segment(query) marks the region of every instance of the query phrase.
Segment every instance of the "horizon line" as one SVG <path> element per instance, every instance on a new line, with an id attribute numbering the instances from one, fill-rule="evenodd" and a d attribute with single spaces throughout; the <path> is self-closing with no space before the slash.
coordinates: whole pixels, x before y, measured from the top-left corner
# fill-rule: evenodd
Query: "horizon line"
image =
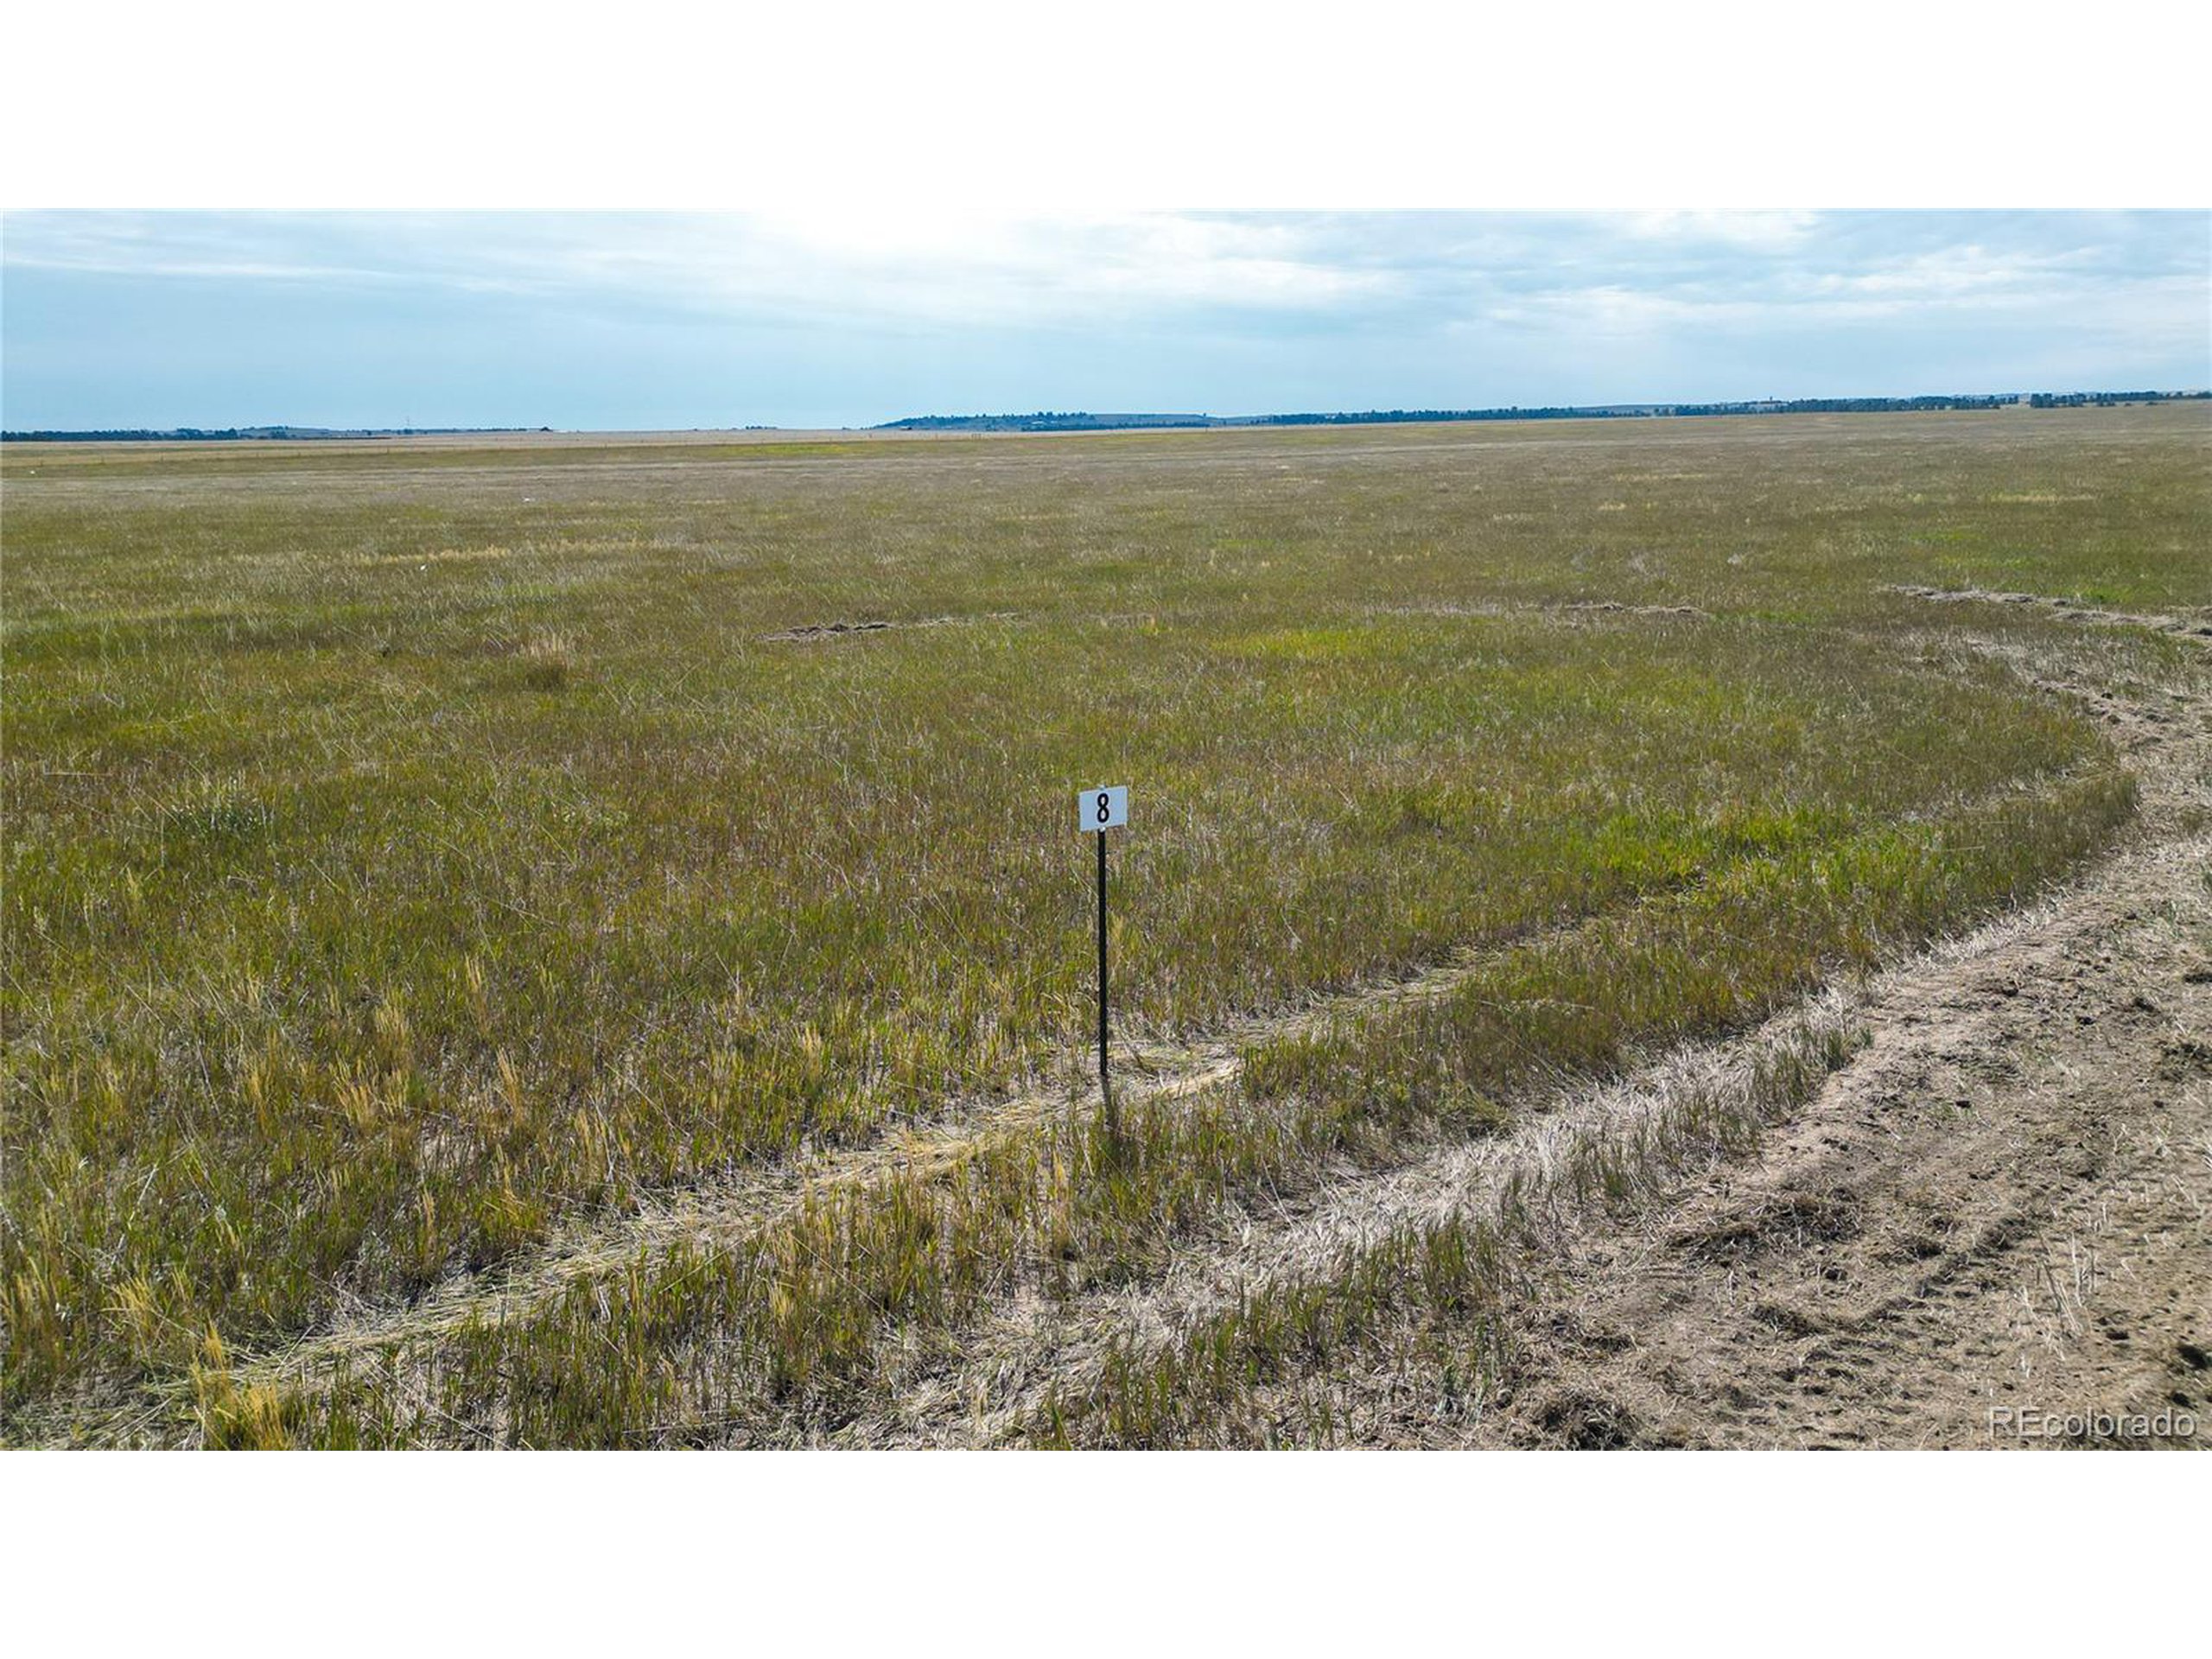
<path id="1" fill-rule="evenodd" d="M 2033 398 L 2186 401 L 2212 397 L 2212 387 L 2187 387 L 1823 395 L 1694 400 L 1638 399 L 1602 404 L 1472 405 L 1458 408 L 1384 408 L 1291 410 L 1223 415 L 1204 411 L 1071 410 L 908 415 L 866 424 L 809 427 L 758 423 L 694 426 L 575 427 L 527 423 L 475 425 L 327 426 L 283 421 L 213 425 L 44 427 L 0 429 L 0 442 L 158 441 L 165 437 L 281 440 L 284 435 L 359 437 L 543 435 L 647 435 L 658 432 L 876 432 L 909 429 L 924 422 L 962 426 L 992 422 L 1084 422 L 1103 430 L 1111 423 L 1172 427 L 1346 423 L 1409 424 L 1485 419 L 1591 418 L 1801 412 L 1910 412 L 1913 404 L 2011 406 Z M 1839 405 L 1886 404 L 1897 409 L 1856 411 Z"/>

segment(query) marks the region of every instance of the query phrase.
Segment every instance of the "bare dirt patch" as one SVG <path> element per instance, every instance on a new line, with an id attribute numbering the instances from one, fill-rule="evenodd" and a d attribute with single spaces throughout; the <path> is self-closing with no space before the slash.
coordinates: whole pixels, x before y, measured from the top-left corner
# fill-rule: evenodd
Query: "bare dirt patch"
<path id="1" fill-rule="evenodd" d="M 2088 887 L 1956 956 L 1899 977 L 1866 1012 L 1875 1041 L 1745 1168 L 1728 1169 L 1623 1231 L 1573 1236 L 1543 1322 L 1528 1321 L 1525 1358 L 1503 1404 L 1478 1430 L 1478 1440 L 1559 1443 L 1558 1401 L 1604 1399 L 1641 1444 L 2015 1445 L 2020 1413 L 2152 1414 L 2168 1405 L 2197 1412 L 2212 1443 L 2212 1382 L 2188 1364 L 2212 1324 L 2212 1074 L 2190 1063 L 2212 1021 L 2212 984 L 2200 978 L 2212 917 L 2202 879 L 2212 843 L 2198 838 L 2122 858 Z"/>
<path id="2" fill-rule="evenodd" d="M 1873 1042 L 1746 1166 L 1726 1168 L 1629 1227 L 1571 1233 L 1541 1316 L 1522 1319 L 1522 1357 L 1502 1401 L 1467 1437 L 1479 1443 L 1586 1444 L 1599 1437 L 1619 1444 L 1902 1446 L 2212 1443 L 2212 841 L 2202 833 L 2211 750 L 2202 703 L 2160 707 L 2061 679 L 2117 727 L 2145 784 L 2144 839 L 2057 899 L 1893 976 L 1865 1007 Z"/>
<path id="3" fill-rule="evenodd" d="M 790 641 L 834 639 L 885 631 L 893 626 L 887 620 L 835 621 L 823 624 L 807 625 L 762 635 L 762 639 L 771 641 Z"/>
<path id="4" fill-rule="evenodd" d="M 1019 612 L 995 612 L 975 615 L 947 615 L 902 620 L 836 620 L 823 623 L 803 625 L 760 635 L 764 642 L 821 642 L 844 639 L 899 629 L 930 628 L 1018 620 Z"/>

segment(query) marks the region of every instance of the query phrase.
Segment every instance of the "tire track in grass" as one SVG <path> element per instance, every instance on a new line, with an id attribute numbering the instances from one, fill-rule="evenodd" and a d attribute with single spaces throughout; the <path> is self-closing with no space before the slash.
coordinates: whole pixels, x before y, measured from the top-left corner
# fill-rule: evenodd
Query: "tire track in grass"
<path id="1" fill-rule="evenodd" d="M 1944 588 L 1913 584 L 1885 584 L 1883 590 L 1931 603 L 1947 604 L 1963 603 L 2030 607 L 2051 611 L 2062 620 L 2112 627 L 2137 627 L 2197 639 L 2212 639 L 2212 612 L 2187 609 L 2172 613 L 2136 613 L 2101 607 L 2047 594 L 1976 588 Z"/>
<path id="2" fill-rule="evenodd" d="M 1498 1224 L 1509 1205 L 1554 1202 L 1579 1158 L 1657 1135 L 1689 1113 L 1718 1109 L 1743 1122 L 1772 1121 L 1773 1103 L 1758 1100 L 1764 1066 L 1820 1053 L 1842 1061 L 1831 1081 L 1847 1091 L 1897 1065 L 1899 1055 L 1928 1045 L 1923 1012 L 2051 944 L 2104 927 L 2111 916 L 2174 896 L 2212 860 L 2200 820 L 2212 751 L 2212 700 L 2168 688 L 2169 708 L 2059 671 L 2018 643 L 1971 637 L 1960 643 L 2009 664 L 2038 690 L 2076 701 L 2115 729 L 2140 788 L 2145 837 L 2079 872 L 2054 895 L 1857 981 L 1824 988 L 1745 1036 L 1678 1048 L 1624 1079 L 1574 1089 L 1501 1137 L 1449 1145 L 1380 1173 L 1346 1167 L 1319 1190 L 1262 1214 L 1231 1215 L 1179 1252 L 1166 1273 L 1148 1285 L 1092 1294 L 1069 1303 L 1019 1297 L 970 1334 L 957 1369 L 909 1379 L 876 1417 L 855 1423 L 839 1440 L 861 1445 L 991 1446 L 1020 1443 L 1051 1431 L 1062 1402 L 1096 1401 L 1111 1366 L 1205 1346 L 1218 1322 L 1274 1288 L 1325 1286 L 1393 1239 L 1449 1223 Z M 2167 622 L 2102 613 L 2088 620 L 2143 627 Z M 2194 639 L 2193 626 L 2159 627 Z"/>
<path id="3" fill-rule="evenodd" d="M 230 1370 L 241 1386 L 303 1382 L 335 1362 L 395 1344 L 453 1332 L 474 1321 L 522 1318 L 552 1303 L 576 1281 L 615 1272 L 641 1255 L 684 1242 L 724 1249 L 748 1243 L 795 1217 L 810 1199 L 901 1177 L 944 1175 L 999 1145 L 1100 1105 L 1096 1083 L 1080 1089 L 1027 1087 L 988 1107 L 859 1147 L 784 1161 L 747 1176 L 641 1195 L 639 1210 L 613 1223 L 572 1220 L 522 1260 L 447 1281 L 410 1304 L 362 1313 L 277 1348 L 238 1351 Z M 1456 951 L 1442 963 L 1350 990 L 1319 995 L 1291 1012 L 1239 1018 L 1192 1043 L 1118 1039 L 1112 1045 L 1116 1096 L 1123 1103 L 1171 1100 L 1205 1092 L 1241 1075 L 1247 1046 L 1295 1037 L 1390 1006 L 1440 999 L 1484 969 L 1497 950 L 1526 941 L 1526 934 Z M 1568 931 L 1610 912 L 1571 918 L 1550 931 Z M 1049 1069 L 1078 1065 L 1092 1051 L 1086 1048 Z"/>
<path id="4" fill-rule="evenodd" d="M 255 1386 L 311 1384 L 330 1365 L 378 1350 L 449 1334 L 475 1322 L 509 1322 L 549 1306 L 577 1281 L 613 1274 L 648 1253 L 684 1242 L 724 1250 L 756 1240 L 826 1193 L 870 1186 L 896 1177 L 938 1177 L 1058 1120 L 1096 1109 L 1100 1096 L 1094 1085 L 1083 1089 L 1031 1087 L 939 1125 L 896 1135 L 865 1147 L 790 1160 L 740 1178 L 641 1196 L 639 1210 L 613 1222 L 574 1219 L 526 1256 L 490 1271 L 454 1279 L 407 1306 L 367 1311 L 277 1348 L 238 1353 L 230 1369 L 238 1384 Z M 1527 942 L 1525 937 L 1468 948 L 1417 972 L 1318 997 L 1289 1012 L 1240 1018 L 1194 1043 L 1123 1042 L 1116 1044 L 1116 1096 L 1131 1102 L 1182 1099 L 1232 1082 L 1242 1073 L 1247 1047 L 1304 1035 L 1396 1005 L 1440 1000 L 1490 966 L 1498 950 Z M 1575 918 L 1548 931 L 1567 933 L 1611 912 Z"/>

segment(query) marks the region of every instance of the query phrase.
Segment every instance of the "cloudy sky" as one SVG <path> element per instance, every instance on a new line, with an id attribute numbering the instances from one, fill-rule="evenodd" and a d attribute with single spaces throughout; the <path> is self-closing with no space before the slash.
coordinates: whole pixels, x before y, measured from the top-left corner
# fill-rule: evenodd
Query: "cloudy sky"
<path id="1" fill-rule="evenodd" d="M 264 424 L 658 428 L 864 425 L 910 414 L 1082 409 L 1215 413 L 2206 385 L 2212 381 L 2212 213 L 2029 213 L 1676 215 L 1157 213 L 1039 218 L 836 213 L 805 215 L 14 213 L 0 226 L 0 408 L 9 429 Z"/>

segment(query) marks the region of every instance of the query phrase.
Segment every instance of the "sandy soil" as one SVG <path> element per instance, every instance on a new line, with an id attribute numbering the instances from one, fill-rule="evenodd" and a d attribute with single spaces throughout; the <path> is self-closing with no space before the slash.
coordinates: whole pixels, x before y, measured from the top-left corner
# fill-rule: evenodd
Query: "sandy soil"
<path id="1" fill-rule="evenodd" d="M 1891 976 L 1864 1010 L 1874 1039 L 1749 1166 L 1722 1170 L 1633 1226 L 1575 1236 L 1542 1317 L 1526 1320 L 1524 1361 L 1506 1399 L 1471 1433 L 1477 1442 L 1602 1445 L 2023 1446 L 2077 1443 L 2212 1445 L 2212 841 L 2203 832 L 2212 723 L 2202 703 L 2179 697 L 2126 700 L 2073 680 L 2051 688 L 2088 700 L 2113 728 L 2144 780 L 2143 838 L 2054 901 Z"/>
<path id="2" fill-rule="evenodd" d="M 2212 843 L 2199 839 L 2120 861 L 2094 887 L 1961 957 L 1902 977 L 1872 1010 L 1875 1042 L 1748 1166 L 1717 1175 L 1626 1230 L 1575 1239 L 1542 1320 L 1528 1320 L 1522 1374 L 1478 1440 L 1522 1443 L 1891 1446 L 2019 1444 L 2026 1416 L 2176 1414 L 2164 1440 L 2212 1438 L 2212 910 L 2202 882 Z M 2127 1440 L 2118 1427 L 2075 1437 Z"/>

